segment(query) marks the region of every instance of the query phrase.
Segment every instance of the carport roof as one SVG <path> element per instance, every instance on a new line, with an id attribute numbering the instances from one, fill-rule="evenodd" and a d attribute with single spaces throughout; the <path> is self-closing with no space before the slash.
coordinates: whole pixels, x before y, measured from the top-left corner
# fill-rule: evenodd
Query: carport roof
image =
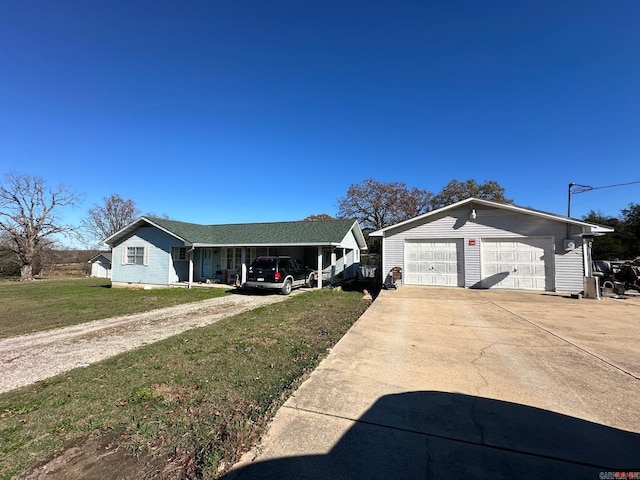
<path id="1" fill-rule="evenodd" d="M 203 225 L 153 217 L 142 217 L 105 240 L 104 243 L 112 246 L 139 228 L 146 225 L 153 226 L 160 229 L 182 241 L 187 245 L 200 246 L 282 246 L 289 245 L 322 246 L 335 246 L 340 247 L 349 233 L 352 229 L 358 245 L 362 249 L 366 249 L 366 244 L 358 223 L 354 220 L 295 221 L 287 222 L 253 223 L 213 225 Z"/>

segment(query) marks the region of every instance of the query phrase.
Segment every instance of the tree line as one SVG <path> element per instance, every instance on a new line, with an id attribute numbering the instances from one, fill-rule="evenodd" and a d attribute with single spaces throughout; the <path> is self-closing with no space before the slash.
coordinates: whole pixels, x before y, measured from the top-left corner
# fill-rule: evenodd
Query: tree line
<path id="1" fill-rule="evenodd" d="M 592 252 L 594 259 L 605 260 L 631 260 L 640 257 L 640 204 L 630 203 L 628 207 L 621 210 L 620 216 L 616 217 L 607 216 L 599 212 L 591 210 L 583 219 L 588 222 L 613 227 L 615 231 L 602 237 L 595 237 Z"/>
<path id="2" fill-rule="evenodd" d="M 55 241 L 56 235 L 63 234 L 71 235 L 84 240 L 100 241 L 114 234 L 139 217 L 141 213 L 132 199 L 125 199 L 116 194 L 103 198 L 103 203 L 93 205 L 78 227 L 63 224 L 58 215 L 63 207 L 78 206 L 81 196 L 64 185 L 50 186 L 41 177 L 8 172 L 0 184 L 0 275 L 10 264 L 19 269 L 21 280 L 34 279 L 34 267 L 43 263 L 43 258 L 58 246 Z M 358 184 L 352 184 L 344 196 L 337 198 L 337 217 L 325 213 L 311 215 L 304 219 L 310 221 L 337 218 L 357 219 L 365 232 L 374 231 L 471 197 L 481 198 L 499 202 L 512 203 L 511 199 L 505 198 L 505 189 L 498 182 L 491 180 L 480 183 L 472 179 L 464 181 L 452 180 L 437 193 L 415 187 L 410 188 L 403 182 L 382 182 L 369 178 Z M 583 218 L 587 221 L 612 226 L 617 229 L 615 234 L 596 240 L 596 251 L 601 258 L 633 256 L 640 255 L 638 243 L 640 236 L 640 205 L 631 204 L 628 209 L 623 210 L 621 218 L 605 218 L 593 212 Z"/>
<path id="3" fill-rule="evenodd" d="M 505 198 L 505 189 L 497 182 L 492 180 L 480 183 L 472 179 L 464 181 L 452 180 L 439 192 L 435 194 L 425 189 L 410 188 L 403 182 L 390 182 L 386 183 L 370 178 L 359 184 L 352 184 L 348 189 L 345 196 L 338 198 L 338 218 L 356 218 L 363 229 L 378 230 L 471 197 L 486 199 L 506 203 L 513 203 L 511 199 Z"/>

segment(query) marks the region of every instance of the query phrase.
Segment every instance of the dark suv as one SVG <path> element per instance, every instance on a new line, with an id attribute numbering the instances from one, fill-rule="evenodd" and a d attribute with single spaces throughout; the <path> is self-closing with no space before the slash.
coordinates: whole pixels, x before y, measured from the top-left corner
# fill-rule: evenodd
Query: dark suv
<path id="1" fill-rule="evenodd" d="M 315 275 L 314 271 L 299 261 L 287 256 L 263 256 L 257 258 L 248 269 L 246 286 L 250 288 L 259 289 L 269 289 L 278 290 L 285 295 L 289 295 L 293 288 L 305 286 L 312 288 L 315 284 Z"/>

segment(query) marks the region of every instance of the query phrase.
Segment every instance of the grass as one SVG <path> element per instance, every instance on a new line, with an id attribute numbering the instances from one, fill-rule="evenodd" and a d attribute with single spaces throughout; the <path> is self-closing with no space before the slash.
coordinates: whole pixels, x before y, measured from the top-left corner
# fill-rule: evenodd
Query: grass
<path id="1" fill-rule="evenodd" d="M 143 312 L 159 308 L 194 302 L 227 294 L 222 288 L 190 289 L 179 288 L 146 290 L 138 289 L 110 288 L 110 280 L 92 278 L 68 279 L 39 279 L 32 282 L 18 282 L 10 281 L 0 282 L 0 338 L 3 338 L 77 324 L 103 318 Z"/>
<path id="2" fill-rule="evenodd" d="M 0 395 L 0 479 L 5 480 L 44 460 L 67 445 L 85 445 L 93 439 L 115 442 L 126 457 L 104 456 L 125 465 L 156 465 L 156 472 L 164 471 L 162 478 L 218 478 L 257 439 L 276 410 L 301 380 L 343 335 L 369 305 L 358 292 L 321 290 L 290 297 L 283 302 L 259 308 L 203 328 L 196 329 L 85 368 L 81 368 L 25 388 Z M 129 478 L 151 476 L 146 474 L 131 474 Z"/>

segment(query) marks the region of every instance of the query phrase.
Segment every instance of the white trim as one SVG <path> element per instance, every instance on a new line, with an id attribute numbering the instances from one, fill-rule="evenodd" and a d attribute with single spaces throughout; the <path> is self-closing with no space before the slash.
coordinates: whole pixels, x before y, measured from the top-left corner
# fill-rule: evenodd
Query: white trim
<path id="1" fill-rule="evenodd" d="M 122 265 L 139 265 L 148 266 L 148 247 L 143 245 L 124 245 L 123 243 L 122 249 L 123 247 Z M 131 263 L 129 261 L 129 255 L 128 251 L 131 247 L 131 249 L 136 249 L 133 254 L 134 257 L 138 257 L 137 249 L 142 249 L 142 264 L 136 263 L 137 262 Z"/>

